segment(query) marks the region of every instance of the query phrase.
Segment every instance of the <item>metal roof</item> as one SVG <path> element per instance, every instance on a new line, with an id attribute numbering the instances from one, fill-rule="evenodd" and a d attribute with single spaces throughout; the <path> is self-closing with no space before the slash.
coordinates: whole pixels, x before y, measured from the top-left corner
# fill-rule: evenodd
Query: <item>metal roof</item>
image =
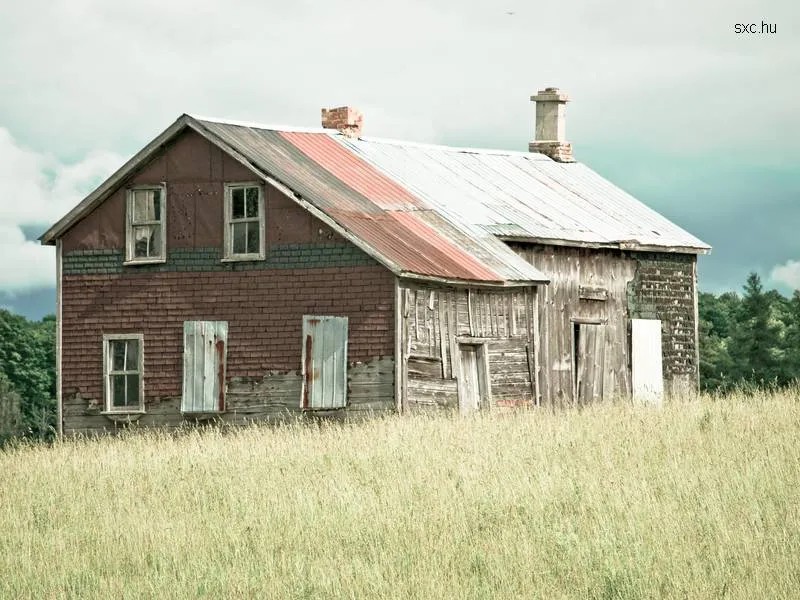
<path id="1" fill-rule="evenodd" d="M 195 131 L 244 164 L 398 275 L 495 285 L 547 282 L 547 277 L 511 250 L 501 239 L 528 240 L 555 244 L 706 253 L 710 247 L 580 163 L 559 163 L 536 153 L 456 148 L 369 138 L 351 139 L 332 131 L 266 126 L 183 115 L 40 237 L 42 243 L 51 244 L 116 189 L 126 178 L 187 127 Z"/>
<path id="2" fill-rule="evenodd" d="M 303 131 L 272 130 L 225 122 L 195 120 L 206 133 L 242 155 L 250 165 L 270 175 L 324 214 L 370 249 L 372 254 L 399 274 L 410 274 L 434 278 L 502 285 L 521 282 L 547 282 L 548 278 L 487 231 L 466 226 L 456 219 L 442 218 L 437 220 L 428 215 L 435 209 L 355 153 L 334 141 L 339 135 L 334 132 L 318 133 Z"/>
<path id="3" fill-rule="evenodd" d="M 353 139 L 337 136 L 338 142 L 379 169 L 442 215 L 504 238 L 556 243 L 632 249 L 648 249 L 706 253 L 710 247 L 581 163 L 559 163 L 542 154 L 457 148 L 409 143 L 371 138 Z"/>

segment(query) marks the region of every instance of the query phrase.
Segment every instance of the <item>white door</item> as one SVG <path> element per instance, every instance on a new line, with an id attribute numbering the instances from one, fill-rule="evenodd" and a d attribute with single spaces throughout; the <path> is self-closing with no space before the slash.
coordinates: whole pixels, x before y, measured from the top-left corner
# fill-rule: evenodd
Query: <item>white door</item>
<path id="1" fill-rule="evenodd" d="M 640 402 L 654 404 L 660 404 L 663 398 L 662 344 L 661 333 L 661 321 L 653 319 L 631 319 L 631 354 L 633 399 Z"/>

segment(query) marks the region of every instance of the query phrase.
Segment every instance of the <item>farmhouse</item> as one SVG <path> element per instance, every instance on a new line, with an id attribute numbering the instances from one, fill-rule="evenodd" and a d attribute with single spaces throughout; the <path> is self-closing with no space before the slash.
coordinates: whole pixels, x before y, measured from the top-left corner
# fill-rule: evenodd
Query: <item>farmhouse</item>
<path id="1" fill-rule="evenodd" d="M 322 129 L 275 127 L 182 115 L 40 238 L 57 251 L 57 356 L 59 425 L 64 433 L 97 432 L 128 424 L 171 426 L 207 418 L 239 423 L 305 412 L 335 416 L 444 407 L 468 411 L 543 404 L 561 406 L 621 396 L 651 399 L 697 386 L 697 257 L 709 247 L 575 160 L 564 133 L 565 95 L 552 87 L 536 94 L 536 134 L 527 152 L 445 147 L 362 137 L 362 114 L 348 107 L 322 111 Z"/>

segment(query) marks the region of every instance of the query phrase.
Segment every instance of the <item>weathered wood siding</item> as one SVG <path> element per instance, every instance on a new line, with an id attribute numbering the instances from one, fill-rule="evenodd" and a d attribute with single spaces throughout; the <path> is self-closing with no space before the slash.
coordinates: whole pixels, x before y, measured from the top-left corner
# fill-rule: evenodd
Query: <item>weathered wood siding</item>
<path id="1" fill-rule="evenodd" d="M 543 401 L 556 406 L 570 405 L 577 401 L 576 373 L 593 373 L 592 390 L 580 394 L 581 399 L 627 397 L 631 394 L 630 318 L 660 319 L 662 324 L 663 367 L 665 391 L 675 393 L 696 388 L 697 376 L 695 299 L 696 295 L 695 256 L 562 247 L 515 243 L 510 244 L 515 251 L 551 278 L 551 283 L 539 290 L 540 355 L 542 371 L 540 384 Z M 579 370 L 575 363 L 575 344 L 582 348 L 588 347 L 586 337 L 580 340 L 580 331 L 596 325 L 591 331 L 593 346 L 591 357 L 595 364 Z"/>
<path id="2" fill-rule="evenodd" d="M 378 413 L 394 412 L 394 361 L 392 357 L 384 357 L 366 362 L 357 362 L 349 364 L 347 377 L 348 395 L 347 405 L 344 409 L 320 411 L 305 411 L 300 408 L 302 381 L 300 370 L 266 372 L 262 378 L 234 377 L 227 382 L 226 411 L 217 415 L 202 415 L 200 422 L 213 422 L 238 425 L 261 421 L 281 421 L 300 418 L 314 418 L 351 419 Z M 65 394 L 64 413 L 64 434 L 69 435 L 82 434 L 89 435 L 112 432 L 127 427 L 149 427 L 174 428 L 197 422 L 191 415 L 183 415 L 180 410 L 181 396 L 148 397 L 145 415 L 134 415 L 130 423 L 124 415 L 109 417 L 99 414 L 103 407 L 93 398 L 85 398 L 79 393 Z"/>
<path id="3" fill-rule="evenodd" d="M 496 407 L 531 405 L 535 400 L 536 380 L 530 376 L 535 370 L 535 309 L 536 287 L 497 290 L 436 286 L 407 281 L 400 281 L 402 358 L 401 393 L 403 406 L 409 410 L 458 407 L 459 361 L 458 343 L 468 340 L 486 344 L 492 405 Z"/>

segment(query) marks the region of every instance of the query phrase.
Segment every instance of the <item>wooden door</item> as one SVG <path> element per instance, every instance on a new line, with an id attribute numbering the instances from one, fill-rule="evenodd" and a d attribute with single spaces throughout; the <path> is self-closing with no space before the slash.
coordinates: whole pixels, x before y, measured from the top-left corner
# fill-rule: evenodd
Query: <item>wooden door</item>
<path id="1" fill-rule="evenodd" d="M 576 323 L 574 327 L 574 353 L 573 358 L 575 386 L 575 399 L 578 405 L 584 405 L 603 399 L 604 350 L 604 330 L 602 325 L 598 324 Z"/>
<path id="2" fill-rule="evenodd" d="M 482 351 L 480 346 L 472 344 L 459 344 L 460 354 L 459 403 L 460 413 L 465 414 L 479 409 L 484 405 L 486 384 L 486 376 Z"/>

